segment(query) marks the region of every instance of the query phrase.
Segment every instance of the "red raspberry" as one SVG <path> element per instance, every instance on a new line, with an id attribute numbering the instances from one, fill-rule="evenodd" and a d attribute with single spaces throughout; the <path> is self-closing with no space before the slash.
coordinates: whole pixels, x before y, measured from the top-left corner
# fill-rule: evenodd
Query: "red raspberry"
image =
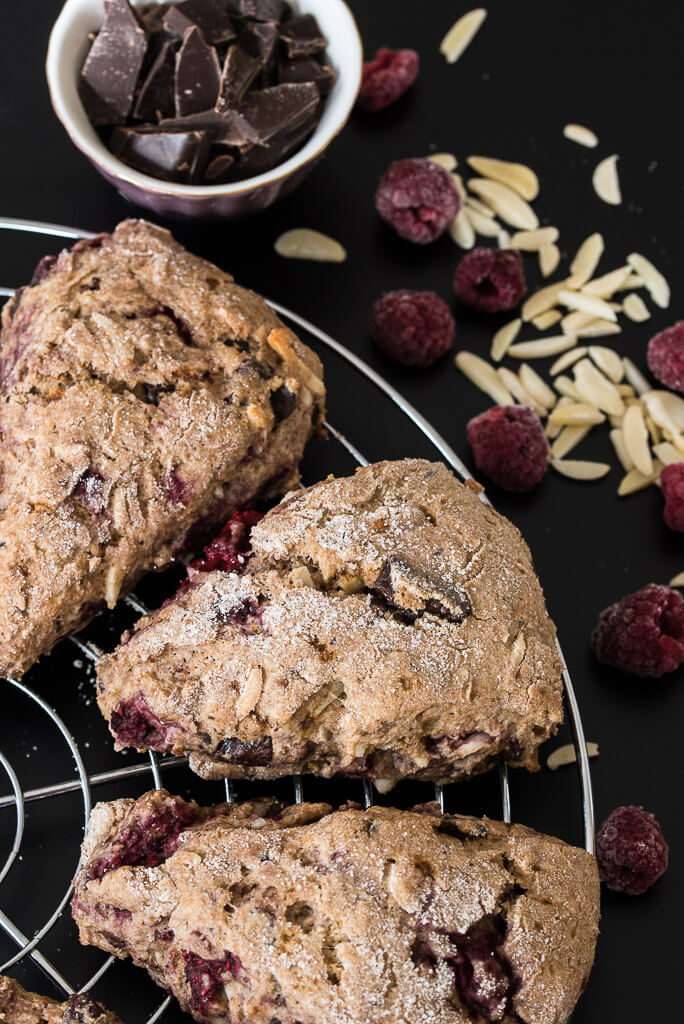
<path id="1" fill-rule="evenodd" d="M 455 292 L 462 301 L 480 311 L 493 313 L 512 309 L 520 303 L 527 290 L 522 259 L 518 251 L 497 249 L 477 248 L 466 254 L 462 259 L 457 269 L 453 284 Z"/>
<path id="2" fill-rule="evenodd" d="M 394 50 L 387 48 L 379 48 L 373 60 L 364 63 L 361 88 L 357 100 L 357 106 L 364 111 L 378 111 L 392 104 L 404 94 L 417 78 L 419 67 L 419 57 L 415 50 L 410 49 Z"/>
<path id="3" fill-rule="evenodd" d="M 503 488 L 510 491 L 529 491 L 540 482 L 547 470 L 549 459 L 549 444 L 538 416 L 532 409 L 522 406 L 496 406 L 470 420 L 467 427 L 467 436 L 472 449 L 477 469 Z"/>
<path id="4" fill-rule="evenodd" d="M 673 531 L 684 532 L 684 461 L 677 463 L 671 464 L 664 467 L 660 477 L 661 487 L 665 502 L 663 513 L 666 525 Z"/>
<path id="5" fill-rule="evenodd" d="M 451 348 L 455 335 L 455 323 L 447 304 L 435 293 L 427 291 L 398 290 L 387 294 L 373 304 L 370 321 L 370 335 L 386 355 L 407 366 L 428 367 Z"/>
<path id="6" fill-rule="evenodd" d="M 669 328 L 655 335 L 649 343 L 647 356 L 649 368 L 655 377 L 667 387 L 684 394 L 684 321 L 680 321 Z"/>
<path id="7" fill-rule="evenodd" d="M 383 219 L 393 226 L 399 235 L 411 241 L 421 244 L 429 243 L 441 236 L 460 209 L 461 201 L 458 191 L 449 173 L 442 167 L 427 159 L 415 158 L 398 161 L 390 165 L 380 181 L 375 199 L 377 211 Z"/>
<path id="8" fill-rule="evenodd" d="M 623 671 L 644 677 L 659 677 L 678 668 L 684 661 L 684 600 L 679 592 L 667 586 L 652 583 L 629 595 L 602 612 L 592 638 L 593 651 L 598 661 Z"/>
<path id="9" fill-rule="evenodd" d="M 255 510 L 246 509 L 233 514 L 215 537 L 205 548 L 202 554 L 187 566 L 188 577 L 192 578 L 198 572 L 212 572 L 218 570 L 229 573 L 242 573 L 246 564 L 250 553 L 250 530 L 263 518 L 263 514 Z"/>
<path id="10" fill-rule="evenodd" d="M 603 823 L 598 831 L 596 853 L 599 866 L 600 877 L 611 889 L 633 895 L 641 894 L 653 885 L 668 867 L 668 846 L 659 824 L 653 815 L 636 806 L 624 806 L 616 808 Z"/>

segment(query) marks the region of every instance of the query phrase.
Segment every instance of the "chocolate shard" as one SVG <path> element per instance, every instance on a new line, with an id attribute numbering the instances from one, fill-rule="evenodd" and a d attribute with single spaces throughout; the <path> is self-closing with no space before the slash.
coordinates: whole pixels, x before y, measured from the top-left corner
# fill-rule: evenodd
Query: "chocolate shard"
<path id="1" fill-rule="evenodd" d="M 146 29 L 150 34 L 162 31 L 164 18 L 168 9 L 168 4 L 164 3 L 148 3 L 138 8 L 136 12 Z"/>
<path id="2" fill-rule="evenodd" d="M 227 172 L 226 181 L 239 181 L 259 175 L 279 165 L 292 153 L 300 147 L 306 138 L 310 135 L 318 121 L 317 111 L 314 110 L 308 119 L 292 131 L 281 131 L 272 136 L 267 145 L 256 145 L 241 155 L 240 159 Z"/>
<path id="3" fill-rule="evenodd" d="M 311 82 L 302 84 L 286 84 L 248 93 L 241 108 L 241 113 L 258 134 L 260 144 L 267 144 L 275 136 L 281 132 L 291 132 L 308 119 L 317 108 L 319 101 L 318 89 Z"/>
<path id="4" fill-rule="evenodd" d="M 211 135 L 205 131 L 172 132 L 156 128 L 142 126 L 138 128 L 117 127 L 112 134 L 110 148 L 117 157 L 130 166 L 161 180 L 189 184 L 197 183 L 202 177 L 211 145 Z"/>
<path id="5" fill-rule="evenodd" d="M 180 3 L 168 6 L 163 22 L 164 28 L 180 37 L 184 35 L 188 28 L 193 27 L 199 28 L 206 42 L 211 45 L 221 45 L 234 39 L 236 34 L 233 24 L 225 8 L 215 0 L 184 0 Z"/>
<path id="6" fill-rule="evenodd" d="M 289 6 L 286 0 L 237 0 L 237 8 L 239 12 L 243 17 L 263 22 L 273 21 L 278 22 L 288 10 Z"/>
<path id="7" fill-rule="evenodd" d="M 238 44 L 232 44 L 227 51 L 222 72 L 216 110 L 220 112 L 238 106 L 247 91 L 261 69 L 260 63 L 252 57 Z"/>
<path id="8" fill-rule="evenodd" d="M 412 622 L 423 614 L 428 613 L 456 624 L 461 623 L 472 611 L 470 600 L 464 588 L 453 586 L 445 586 L 441 581 L 413 568 L 406 560 L 392 557 L 386 561 L 371 589 L 386 602 L 388 606 L 401 612 L 408 622 Z"/>
<path id="9" fill-rule="evenodd" d="M 221 75 L 218 57 L 215 49 L 206 43 L 200 30 L 194 26 L 185 30 L 182 44 L 176 58 L 174 89 L 176 117 L 183 117 L 213 108 L 218 98 Z"/>
<path id="10" fill-rule="evenodd" d="M 140 89 L 133 110 L 133 116 L 142 121 L 156 121 L 173 116 L 175 112 L 174 79 L 176 56 L 179 46 L 178 40 L 168 37 L 163 42 L 160 50 L 152 64 Z"/>
<path id="11" fill-rule="evenodd" d="M 278 26 L 274 23 L 257 23 L 249 25 L 240 35 L 238 41 L 241 47 L 252 57 L 258 61 L 263 69 L 267 69 L 274 65 L 276 56 L 279 37 Z"/>
<path id="12" fill-rule="evenodd" d="M 90 122 L 95 126 L 118 125 L 126 121 L 130 113 L 140 72 L 147 48 L 147 33 L 127 0 L 106 0 L 104 22 L 91 47 L 82 69 L 79 82 L 79 93 Z"/>
<path id="13" fill-rule="evenodd" d="M 306 14 L 294 18 L 282 25 L 280 31 L 280 37 L 286 48 L 288 57 L 292 59 L 305 56 L 311 56 L 325 50 L 327 44 L 326 39 L 321 30 L 314 15 Z"/>
<path id="14" fill-rule="evenodd" d="M 313 82 L 317 87 L 320 95 L 326 95 L 331 91 L 336 79 L 335 73 L 329 66 L 322 64 L 314 58 L 305 57 L 290 61 L 280 62 L 278 66 L 278 83 L 300 83 Z"/>
<path id="15" fill-rule="evenodd" d="M 200 112 L 180 118 L 165 120 L 160 123 L 159 128 L 168 131 L 205 131 L 210 135 L 214 142 L 235 147 L 241 150 L 248 149 L 260 141 L 260 136 L 257 130 L 251 126 L 244 116 L 236 111 L 230 110 L 219 112 L 213 109 Z"/>

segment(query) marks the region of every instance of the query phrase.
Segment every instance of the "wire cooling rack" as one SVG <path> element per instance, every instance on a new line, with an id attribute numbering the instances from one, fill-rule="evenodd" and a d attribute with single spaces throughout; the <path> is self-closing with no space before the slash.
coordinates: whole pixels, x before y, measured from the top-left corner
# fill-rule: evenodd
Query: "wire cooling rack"
<path id="1" fill-rule="evenodd" d="M 9 850 L 0 869 L 0 885 L 8 885 L 3 895 L 11 891 L 11 870 L 22 858 L 22 842 L 25 837 L 28 804 L 71 794 L 80 794 L 82 823 L 87 824 L 95 788 L 115 786 L 121 790 L 129 781 L 139 777 L 161 789 L 168 774 L 187 763 L 184 757 L 158 757 L 152 752 L 148 758 L 98 773 L 88 773 L 82 748 L 89 744 L 79 743 L 55 708 L 25 682 L 11 678 L 5 681 L 22 710 L 38 716 L 53 734 L 54 744 L 62 746 L 76 768 L 72 778 L 24 790 L 11 759 L 0 749 L 0 765 L 8 783 L 8 792 L 0 797 L 0 834 Z M 276 302 L 266 300 L 278 314 L 308 336 L 308 341 L 333 353 L 386 397 L 400 414 L 407 418 L 459 477 L 465 481 L 472 475 L 445 440 L 411 404 L 372 368 L 336 340 L 300 316 Z M 72 892 L 70 884 L 50 907 L 41 924 L 28 936 L 4 910 L 4 898 L 0 904 L 0 930 L 15 950 L 0 967 L 1 974 L 30 958 L 66 997 L 77 991 L 41 948 L 64 912 Z M 565 701 L 577 759 L 585 849 L 594 853 L 594 815 L 590 770 L 580 711 L 560 644 L 558 648 L 562 662 Z M 0 229 L 74 240 L 93 237 L 93 233 L 65 226 L 11 218 L 0 218 Z M 362 452 L 329 421 L 325 421 L 328 434 L 358 466 L 369 464 Z M 502 819 L 511 822 L 511 791 L 507 764 L 501 759 L 498 774 Z M 68 639 L 91 665 L 99 660 L 103 651 L 91 640 L 79 635 Z M 77 990 L 88 992 L 102 980 L 116 960 L 112 955 L 101 963 Z M 122 602 L 137 616 L 148 610 L 138 596 L 130 595 Z M 155 1024 L 172 1001 L 169 995 L 147 1017 L 147 1024 Z M 304 784 L 301 776 L 292 776 L 294 801 L 304 800 Z M 363 780 L 363 802 L 369 807 L 374 795 L 370 782 Z M 445 808 L 445 787 L 436 785 L 434 798 Z M 235 784 L 226 779 L 225 794 L 227 800 L 235 799 Z M 0 295 L 11 297 L 15 290 L 0 287 Z M 6 822 L 14 812 L 14 828 Z M 490 503 L 483 493 L 480 500 Z"/>

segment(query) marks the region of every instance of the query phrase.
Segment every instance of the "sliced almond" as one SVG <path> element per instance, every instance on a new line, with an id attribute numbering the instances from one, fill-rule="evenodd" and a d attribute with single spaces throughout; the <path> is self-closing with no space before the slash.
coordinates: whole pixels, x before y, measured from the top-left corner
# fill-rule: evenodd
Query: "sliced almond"
<path id="1" fill-rule="evenodd" d="M 574 380 L 576 388 L 582 399 L 588 402 L 607 414 L 619 416 L 625 412 L 625 405 L 615 386 L 594 364 L 590 359 L 586 358 L 579 361 L 574 368 Z"/>
<path id="2" fill-rule="evenodd" d="M 585 126 L 578 124 L 571 123 L 564 126 L 563 135 L 571 141 L 588 148 L 595 148 L 598 144 L 598 137 L 593 131 Z"/>
<path id="3" fill-rule="evenodd" d="M 651 314 L 648 308 L 641 297 L 636 293 L 632 292 L 625 297 L 622 308 L 627 317 L 635 322 L 644 322 L 650 318 Z"/>
<path id="4" fill-rule="evenodd" d="M 622 199 L 620 185 L 617 170 L 618 155 L 612 155 L 599 162 L 594 171 L 592 180 L 594 189 L 598 197 L 607 204 L 614 205 L 621 205 Z"/>
<path id="5" fill-rule="evenodd" d="M 608 474 L 611 468 L 609 464 L 591 461 L 577 460 L 569 460 L 553 458 L 550 461 L 554 469 L 562 475 L 575 480 L 590 481 L 598 480 Z"/>
<path id="6" fill-rule="evenodd" d="M 545 416 L 547 412 L 546 408 L 542 405 L 536 402 L 532 395 L 527 392 L 517 375 L 512 371 L 505 367 L 498 367 L 497 372 L 503 384 L 520 404 L 532 408 L 541 416 Z"/>
<path id="7" fill-rule="evenodd" d="M 576 751 L 573 744 L 568 744 L 557 748 L 547 757 L 547 767 L 551 770 L 556 770 L 560 767 L 575 763 L 576 761 Z M 590 759 L 599 756 L 599 751 L 598 744 L 587 740 L 586 745 L 587 754 Z"/>
<path id="8" fill-rule="evenodd" d="M 622 397 L 635 398 L 637 397 L 633 387 L 629 384 L 622 383 L 618 383 L 617 386 L 618 390 Z"/>
<path id="9" fill-rule="evenodd" d="M 558 310 L 548 310 L 547 312 L 543 313 L 536 317 L 531 321 L 536 328 L 540 331 L 544 331 L 553 326 L 561 320 L 562 316 L 561 312 Z"/>
<path id="10" fill-rule="evenodd" d="M 539 225 L 538 218 L 530 206 L 521 196 L 506 185 L 499 182 L 485 178 L 475 178 L 469 180 L 468 185 L 469 190 L 474 192 L 486 201 L 503 221 L 513 227 L 526 230 L 535 230 Z"/>
<path id="11" fill-rule="evenodd" d="M 615 427 L 610 432 L 610 439 L 619 461 L 623 469 L 627 472 L 634 468 L 633 463 L 625 446 L 623 432 L 621 427 Z"/>
<path id="12" fill-rule="evenodd" d="M 671 579 L 669 585 L 672 587 L 684 587 L 684 572 L 681 572 Z"/>
<path id="13" fill-rule="evenodd" d="M 614 322 L 618 319 L 616 313 L 605 300 L 576 291 L 564 290 L 559 291 L 558 298 L 559 302 L 568 308 L 586 313 L 596 318 Z"/>
<path id="14" fill-rule="evenodd" d="M 498 222 L 489 216 L 483 214 L 469 206 L 466 206 L 464 211 L 476 233 L 484 237 L 496 238 L 500 230 L 500 226 Z"/>
<path id="15" fill-rule="evenodd" d="M 643 396 L 643 401 L 649 414 L 658 425 L 674 433 L 684 432 L 684 399 L 672 392 L 661 390 L 649 390 Z"/>
<path id="16" fill-rule="evenodd" d="M 624 415 L 622 427 L 625 445 L 630 458 L 636 469 L 645 476 L 651 476 L 653 469 L 653 462 L 648 441 L 648 432 L 644 420 L 641 404 L 637 403 L 628 407 Z"/>
<path id="17" fill-rule="evenodd" d="M 539 184 L 537 176 L 529 167 L 521 164 L 480 156 L 472 156 L 467 158 L 469 164 L 475 172 L 485 177 L 501 183 L 516 192 L 525 200 L 532 201 L 537 198 L 539 191 Z"/>
<path id="18" fill-rule="evenodd" d="M 455 356 L 455 364 L 468 379 L 500 405 L 510 405 L 514 404 L 511 394 L 504 386 L 494 367 L 473 353 L 462 351 Z"/>
<path id="19" fill-rule="evenodd" d="M 639 274 L 632 273 L 618 290 L 625 290 L 636 289 L 645 287 L 645 281 Z"/>
<path id="20" fill-rule="evenodd" d="M 457 190 L 462 201 L 465 202 L 468 197 L 464 183 L 462 177 L 457 173 L 452 173 L 451 176 L 453 182 Z"/>
<path id="21" fill-rule="evenodd" d="M 112 565 L 107 571 L 105 581 L 105 600 L 108 608 L 113 609 L 118 601 L 124 577 L 124 571 L 120 566 Z"/>
<path id="22" fill-rule="evenodd" d="M 585 438 L 592 428 L 589 426 L 564 426 L 560 433 L 551 446 L 551 456 L 555 458 L 563 458 L 571 451 Z"/>
<path id="23" fill-rule="evenodd" d="M 559 292 L 570 286 L 571 279 L 565 280 L 548 285 L 529 296 L 522 306 L 521 314 L 523 321 L 530 321 L 558 304 L 558 296 Z"/>
<path id="24" fill-rule="evenodd" d="M 576 334 L 578 330 L 583 328 L 592 322 L 595 318 L 590 314 L 579 311 L 575 311 L 564 316 L 561 322 L 561 328 L 564 333 L 571 334 Z"/>
<path id="25" fill-rule="evenodd" d="M 557 268 L 560 261 L 560 249 L 553 243 L 551 244 L 544 244 L 539 250 L 538 257 L 541 274 L 545 278 L 549 277 Z"/>
<path id="26" fill-rule="evenodd" d="M 564 428 L 564 425 L 553 423 L 549 420 L 547 420 L 545 427 L 546 436 L 551 440 L 555 439 L 560 434 Z M 558 402 L 556 408 L 572 404 L 572 399 L 565 397 L 561 397 Z"/>
<path id="27" fill-rule="evenodd" d="M 340 263 L 345 261 L 347 257 L 346 251 L 341 244 L 329 236 L 308 228 L 296 228 L 288 231 L 280 235 L 274 245 L 275 251 L 281 256 L 287 258 L 326 262 Z"/>
<path id="28" fill-rule="evenodd" d="M 590 357 L 596 365 L 609 379 L 613 384 L 618 385 L 622 380 L 624 376 L 624 365 L 622 359 L 618 353 L 611 349 L 603 346 L 591 345 L 588 350 Z"/>
<path id="29" fill-rule="evenodd" d="M 580 396 L 573 381 L 568 377 L 561 374 L 554 381 L 554 387 L 558 392 L 560 394 L 570 399 L 574 402 L 580 402 L 581 400 Z"/>
<path id="30" fill-rule="evenodd" d="M 653 445 L 653 452 L 658 459 L 665 465 L 675 464 L 684 461 L 681 454 L 671 442 L 665 441 Z"/>
<path id="31" fill-rule="evenodd" d="M 466 201 L 466 206 L 475 210 L 490 218 L 494 218 L 496 213 L 485 203 L 472 196 L 468 195 Z"/>
<path id="32" fill-rule="evenodd" d="M 578 360 L 587 355 L 588 349 L 585 347 L 578 347 L 561 355 L 552 365 L 549 372 L 553 376 L 561 372 L 569 367 Z"/>
<path id="33" fill-rule="evenodd" d="M 498 248 L 503 249 L 511 249 L 511 237 L 508 231 L 501 229 L 497 237 L 497 244 Z"/>
<path id="34" fill-rule="evenodd" d="M 428 155 L 428 159 L 434 163 L 442 167 L 448 171 L 453 172 L 458 165 L 458 161 L 455 155 L 450 153 L 436 153 Z"/>
<path id="35" fill-rule="evenodd" d="M 584 426 L 595 425 L 605 421 L 605 417 L 598 409 L 586 402 L 574 402 L 568 405 L 558 404 L 552 411 L 549 417 L 550 421 L 561 425 Z"/>
<path id="36" fill-rule="evenodd" d="M 525 389 L 533 398 L 537 402 L 548 409 L 553 408 L 556 403 L 556 396 L 554 392 L 536 372 L 528 364 L 523 364 L 520 368 L 518 375 L 522 384 Z"/>
<path id="37" fill-rule="evenodd" d="M 630 267 L 626 265 L 597 278 L 588 281 L 580 289 L 586 294 L 593 295 L 605 299 L 610 299 L 615 292 L 619 291 L 628 280 L 630 276 Z"/>
<path id="38" fill-rule="evenodd" d="M 554 227 L 544 227 L 531 231 L 520 231 L 515 233 L 512 237 L 511 244 L 514 249 L 525 252 L 535 252 L 540 250 L 543 246 L 553 244 L 558 241 L 559 233 L 558 229 Z"/>
<path id="39" fill-rule="evenodd" d="M 491 346 L 490 355 L 493 361 L 498 362 L 503 358 L 507 350 L 517 336 L 522 326 L 522 321 L 519 317 L 502 326 L 496 333 L 493 338 Z"/>
<path id="40" fill-rule="evenodd" d="M 617 492 L 620 497 L 628 495 L 644 489 L 655 483 L 659 475 L 659 470 L 654 470 L 651 474 L 647 475 L 642 474 L 638 469 L 634 468 L 627 473 L 620 482 Z"/>
<path id="41" fill-rule="evenodd" d="M 626 378 L 638 394 L 642 395 L 648 392 L 651 388 L 650 384 L 632 361 L 627 357 L 623 357 Z"/>
<path id="42" fill-rule="evenodd" d="M 444 37 L 440 45 L 440 51 L 450 65 L 455 63 L 460 57 L 472 41 L 486 18 L 487 14 L 486 9 L 481 8 L 470 11 L 457 20 Z"/>
<path id="43" fill-rule="evenodd" d="M 619 324 L 606 321 L 602 319 L 592 319 L 589 323 L 576 330 L 577 337 L 582 338 L 598 338 L 616 335 L 621 333 L 622 329 Z"/>
<path id="44" fill-rule="evenodd" d="M 570 266 L 570 274 L 581 278 L 583 284 L 590 280 L 600 260 L 604 250 L 604 241 L 602 235 L 597 232 L 587 238 L 580 246 Z"/>
<path id="45" fill-rule="evenodd" d="M 573 347 L 576 343 L 574 336 L 563 334 L 534 340 L 516 343 L 508 347 L 508 355 L 521 359 L 547 358 L 556 355 Z"/>
<path id="46" fill-rule="evenodd" d="M 449 233 L 453 241 L 463 249 L 468 250 L 472 249 L 475 243 L 475 231 L 473 226 L 464 209 L 461 209 L 457 215 L 451 222 L 449 226 Z"/>
<path id="47" fill-rule="evenodd" d="M 632 253 L 627 258 L 627 262 L 642 279 L 653 301 L 661 308 L 667 308 L 670 303 L 670 288 L 666 279 L 655 267 L 650 261 L 640 254 Z"/>

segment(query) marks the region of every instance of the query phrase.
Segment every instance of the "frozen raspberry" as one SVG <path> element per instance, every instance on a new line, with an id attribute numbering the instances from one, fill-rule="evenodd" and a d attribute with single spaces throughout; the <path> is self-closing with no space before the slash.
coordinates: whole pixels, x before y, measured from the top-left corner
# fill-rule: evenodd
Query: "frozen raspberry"
<path id="1" fill-rule="evenodd" d="M 361 88 L 357 100 L 357 106 L 364 111 L 378 111 L 392 104 L 404 94 L 416 80 L 419 68 L 419 57 L 415 50 L 410 49 L 394 50 L 387 48 L 379 48 L 373 60 L 364 63 Z"/>
<path id="2" fill-rule="evenodd" d="M 684 532 L 684 461 L 664 466 L 660 479 L 662 492 L 665 500 L 665 504 L 663 512 L 665 523 L 672 531 Z"/>
<path id="3" fill-rule="evenodd" d="M 449 173 L 443 168 L 427 159 L 407 159 L 393 163 L 381 178 L 375 198 L 376 207 L 381 217 L 395 228 L 400 236 L 417 243 L 424 244 L 431 242 L 441 236 L 460 209 L 461 198 Z"/>
<path id="4" fill-rule="evenodd" d="M 598 831 L 596 853 L 599 866 L 600 877 L 611 889 L 633 895 L 641 894 L 653 885 L 664 872 L 668 864 L 668 846 L 660 827 L 654 816 L 638 806 L 624 806 L 616 808 L 603 823 Z"/>
<path id="5" fill-rule="evenodd" d="M 425 291 L 399 290 L 385 295 L 374 303 L 371 313 L 370 324 L 370 335 L 385 354 L 408 366 L 428 367 L 451 348 L 455 334 L 455 323 L 448 306 L 439 296 L 432 292 Z"/>
<path id="6" fill-rule="evenodd" d="M 229 972 L 236 979 L 244 973 L 240 957 L 227 951 L 223 959 L 207 960 L 187 950 L 181 950 L 185 966 L 185 975 L 190 991 L 189 1002 L 197 1014 L 207 1018 L 218 1007 L 223 1008 L 226 1002 L 224 986 L 222 982 L 222 976 Z"/>
<path id="7" fill-rule="evenodd" d="M 549 459 L 549 445 L 538 415 L 531 409 L 521 406 L 496 406 L 469 421 L 467 428 L 467 436 L 472 449 L 477 469 L 488 477 L 495 483 L 509 491 L 529 491 L 540 482 L 547 470 Z"/>
<path id="8" fill-rule="evenodd" d="M 250 529 L 264 517 L 257 510 L 243 510 L 230 517 L 220 532 L 204 550 L 203 554 L 189 565 L 187 571 L 190 578 L 200 572 L 222 571 L 240 573 L 244 570 L 250 551 Z"/>
<path id="9" fill-rule="evenodd" d="M 684 394 L 684 321 L 680 321 L 669 328 L 654 336 L 649 343 L 647 356 L 649 368 L 655 377 L 667 387 Z"/>
<path id="10" fill-rule="evenodd" d="M 684 600 L 679 592 L 667 586 L 652 583 L 629 595 L 602 612 L 592 638 L 594 654 L 599 661 L 620 670 L 644 677 L 659 677 L 678 668 L 684 661 Z"/>
<path id="11" fill-rule="evenodd" d="M 455 292 L 462 301 L 480 311 L 493 313 L 509 310 L 518 305 L 527 291 L 522 259 L 519 253 L 513 250 L 478 248 L 472 250 L 463 257 L 457 269 L 453 284 Z"/>

